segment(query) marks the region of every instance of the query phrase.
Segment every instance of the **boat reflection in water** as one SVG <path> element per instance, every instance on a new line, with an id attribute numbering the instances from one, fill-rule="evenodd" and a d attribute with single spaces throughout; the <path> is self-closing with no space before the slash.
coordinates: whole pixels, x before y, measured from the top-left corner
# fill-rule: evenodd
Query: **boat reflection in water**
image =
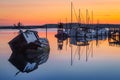
<path id="1" fill-rule="evenodd" d="M 37 33 L 38 32 L 28 30 L 24 32 L 23 31 L 17 36 L 9 42 L 9 45 L 12 51 L 12 53 L 9 59 L 9 62 L 15 66 L 15 67 L 20 71 L 16 73 L 16 75 L 20 72 L 24 72 L 28 73 L 38 68 L 38 65 L 45 63 L 48 59 L 49 56 L 50 48 L 48 40 L 45 38 L 39 38 L 39 37 Z"/>
<path id="2" fill-rule="evenodd" d="M 61 23 L 59 23 L 57 31 L 57 34 L 55 36 L 57 39 L 58 46 L 58 50 L 62 50 L 63 46 L 63 42 L 68 38 L 68 34 L 67 33 L 64 29 L 63 26 L 65 26 Z"/>
<path id="3" fill-rule="evenodd" d="M 112 46 L 120 47 L 120 35 L 111 35 L 113 36 L 109 36 L 108 39 L 109 45 Z"/>
<path id="4" fill-rule="evenodd" d="M 86 60 L 85 58 L 86 62 L 87 62 L 90 55 L 90 53 L 92 57 L 93 55 L 93 42 L 90 41 L 92 40 L 86 37 L 70 37 L 70 41 L 71 53 L 71 64 L 72 66 L 75 58 L 75 55 L 78 54 L 78 60 L 80 60 L 82 55 L 83 55 L 85 49 Z M 76 49 L 73 47 L 76 46 Z M 74 49 L 75 49 L 75 50 L 74 51 Z"/>
<path id="5" fill-rule="evenodd" d="M 61 48 L 61 45 L 63 47 L 64 44 L 63 43 L 64 41 L 68 42 L 70 43 L 68 43 L 71 50 L 71 54 L 70 52 L 71 58 L 71 64 L 72 66 L 76 55 L 78 55 L 78 60 L 80 60 L 84 53 L 85 55 L 85 61 L 87 62 L 89 57 L 92 57 L 93 59 L 94 46 L 94 42 L 96 42 L 96 46 L 100 46 L 99 45 L 101 42 L 102 41 L 106 40 L 108 38 L 107 35 L 99 35 L 101 36 L 91 37 L 76 37 L 78 36 L 74 37 L 69 37 L 64 39 L 63 40 L 64 36 L 59 38 L 57 38 L 58 44 L 57 42 L 58 46 L 58 48 L 59 46 L 61 51 L 63 48 Z"/>
<path id="6" fill-rule="evenodd" d="M 58 50 L 62 50 L 63 48 L 63 42 L 69 38 L 67 37 L 63 37 L 65 36 L 61 37 L 58 37 L 54 36 L 57 38 Z"/>
<path id="7" fill-rule="evenodd" d="M 38 50 L 29 50 L 31 49 L 27 50 L 27 51 L 23 53 L 18 53 L 20 52 L 16 53 L 12 52 L 14 53 L 12 53 L 9 59 L 9 62 L 16 67 L 16 68 L 20 71 L 16 73 L 16 75 L 20 72 L 24 72 L 28 73 L 38 68 L 39 65 L 44 63 L 48 60 L 49 56 L 49 50 L 40 49 Z"/>

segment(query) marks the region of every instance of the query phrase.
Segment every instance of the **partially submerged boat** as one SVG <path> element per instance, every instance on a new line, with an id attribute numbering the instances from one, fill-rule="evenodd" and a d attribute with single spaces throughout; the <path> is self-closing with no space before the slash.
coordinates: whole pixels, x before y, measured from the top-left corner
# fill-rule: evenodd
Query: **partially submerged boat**
<path id="1" fill-rule="evenodd" d="M 24 31 L 20 30 L 20 33 L 14 38 L 9 42 L 9 45 L 12 51 L 12 54 L 9 59 L 10 63 L 14 65 L 18 70 L 19 68 L 19 72 L 18 73 L 16 73 L 16 75 L 20 72 L 26 72 L 28 73 L 38 68 L 38 64 L 39 65 L 46 62 L 48 58 L 50 50 L 50 48 L 48 40 L 45 38 L 39 38 L 39 37 L 36 31 L 30 30 L 28 30 Z"/>
<path id="2" fill-rule="evenodd" d="M 20 31 L 19 35 L 12 39 L 9 43 L 11 50 L 16 53 L 16 52 L 19 53 L 17 52 L 21 53 L 25 53 L 24 52 L 29 50 L 30 49 L 34 50 L 33 51 L 38 49 L 45 48 L 49 50 L 50 48 L 48 40 L 45 38 L 39 38 L 38 33 L 37 35 L 37 31 L 28 30 L 24 31 L 20 30 Z"/>

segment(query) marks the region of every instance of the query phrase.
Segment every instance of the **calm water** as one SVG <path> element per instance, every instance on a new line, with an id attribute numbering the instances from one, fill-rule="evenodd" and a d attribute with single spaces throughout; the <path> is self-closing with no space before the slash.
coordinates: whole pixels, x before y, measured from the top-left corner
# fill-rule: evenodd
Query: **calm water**
<path id="1" fill-rule="evenodd" d="M 56 29 L 51 29 L 49 30 L 48 31 L 48 38 L 50 45 L 50 51 L 48 60 L 44 63 L 40 65 L 39 65 L 37 69 L 29 73 L 22 73 L 22 72 L 17 75 L 15 75 L 19 70 L 13 65 L 8 61 L 12 53 L 12 52 L 8 44 L 8 42 L 18 34 L 17 32 L 19 31 L 15 30 L 0 30 L 0 80 L 120 80 L 120 49 L 119 45 L 117 45 L 109 44 L 108 39 L 107 38 L 103 40 L 95 40 L 87 42 L 87 46 L 79 46 L 80 43 L 79 42 L 77 43 L 78 45 L 74 45 L 76 44 L 76 40 L 75 38 L 64 40 L 63 43 L 60 39 L 59 42 L 54 36 L 56 33 Z M 45 37 L 45 31 L 43 28 L 42 30 L 38 29 L 39 35 L 41 37 Z"/>

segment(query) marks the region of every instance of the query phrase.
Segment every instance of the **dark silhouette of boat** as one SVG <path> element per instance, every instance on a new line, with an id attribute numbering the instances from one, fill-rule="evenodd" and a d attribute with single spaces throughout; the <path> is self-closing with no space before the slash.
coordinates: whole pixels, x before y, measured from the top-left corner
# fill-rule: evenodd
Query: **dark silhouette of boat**
<path id="1" fill-rule="evenodd" d="M 36 31 L 28 30 L 24 31 L 20 30 L 20 33 L 14 38 L 9 42 L 9 45 L 12 51 L 12 53 L 9 59 L 10 63 L 14 65 L 18 70 L 19 68 L 19 72 L 16 73 L 16 75 L 20 72 L 26 72 L 28 73 L 38 68 L 38 64 L 39 65 L 46 62 L 49 56 L 50 48 L 48 40 L 45 38 L 40 38 L 37 33 Z"/>
<path id="2" fill-rule="evenodd" d="M 27 50 L 29 49 L 36 50 L 43 47 L 47 47 L 50 48 L 49 45 L 49 43 L 47 39 L 45 38 L 39 38 L 38 33 L 37 35 L 37 31 L 27 30 L 23 32 L 21 29 L 20 32 L 18 35 L 19 36 L 17 36 L 10 41 L 9 44 L 10 47 L 12 51 L 16 53 L 16 52 L 23 53 Z"/>
<path id="3" fill-rule="evenodd" d="M 68 38 L 68 34 L 67 33 L 63 28 L 63 24 L 61 23 L 59 23 L 58 26 L 57 35 L 56 33 L 55 37 L 60 38 Z"/>
<path id="4" fill-rule="evenodd" d="M 51 50 L 47 49 L 47 50 L 43 48 L 44 49 L 34 50 L 30 49 L 25 51 L 24 54 L 22 54 L 18 52 L 19 53 L 13 53 L 15 52 L 12 53 L 9 59 L 9 62 L 13 65 L 19 70 L 16 74 L 16 76 L 19 72 L 23 72 L 24 74 L 24 72 L 28 73 L 32 71 L 37 69 L 39 65 L 43 64 L 44 63 L 48 60 L 49 56 L 49 51 Z"/>
<path id="5" fill-rule="evenodd" d="M 84 46 L 88 46 L 89 44 L 89 40 L 84 37 L 71 37 L 70 40 L 70 44 L 75 45 Z"/>

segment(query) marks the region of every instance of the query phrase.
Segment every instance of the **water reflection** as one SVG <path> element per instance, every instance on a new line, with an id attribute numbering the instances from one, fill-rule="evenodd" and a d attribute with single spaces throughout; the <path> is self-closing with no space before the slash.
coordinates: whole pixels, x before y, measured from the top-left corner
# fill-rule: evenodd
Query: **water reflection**
<path id="1" fill-rule="evenodd" d="M 38 68 L 39 65 L 44 63 L 48 60 L 49 56 L 49 51 L 47 52 L 45 51 L 41 53 L 41 50 L 33 51 L 35 50 L 27 50 L 27 51 L 23 53 L 18 53 L 20 52 L 16 53 L 12 52 L 14 53 L 12 53 L 9 59 L 9 62 L 16 67 L 16 68 L 20 71 L 16 73 L 16 75 L 20 72 L 27 72 L 28 73 Z"/>
<path id="2" fill-rule="evenodd" d="M 61 37 L 55 37 L 57 38 L 58 50 L 62 50 L 63 48 L 63 42 L 69 38 L 67 37 L 63 37 L 65 36 Z"/>
<path id="3" fill-rule="evenodd" d="M 58 46 L 57 38 L 54 37 L 57 31 L 49 30 L 48 39 L 51 47 L 50 52 L 51 53 L 47 53 L 46 58 L 43 58 L 48 60 L 44 61 L 42 60 L 44 59 L 36 58 L 32 58 L 27 56 L 27 54 L 21 53 L 16 53 L 11 52 L 10 48 L 7 43 L 17 35 L 12 32 L 9 32 L 12 34 L 8 34 L 8 32 L 5 32 L 5 34 L 0 34 L 0 50 L 1 48 L 0 53 L 0 65 L 1 63 L 0 70 L 0 79 L 3 80 L 23 80 L 21 79 L 30 80 L 81 80 L 116 80 L 120 79 L 119 73 L 120 75 L 120 68 L 119 70 L 120 64 L 119 65 L 120 60 L 120 56 L 119 51 L 120 53 L 120 48 L 115 46 L 111 46 L 109 43 L 109 42 L 113 42 L 113 39 L 112 39 L 108 42 L 109 39 L 104 37 L 104 36 L 93 37 L 93 40 L 89 40 L 92 38 L 78 37 L 73 37 L 73 39 L 71 39 L 72 37 L 66 38 L 68 39 L 63 40 L 63 45 L 61 50 L 59 51 L 62 53 L 59 53 Z M 33 66 L 34 66 L 35 63 L 36 65 L 36 69 L 28 74 L 22 74 L 17 75 L 20 71 L 20 74 L 26 66 L 27 65 L 27 62 Z M 39 31 L 39 36 L 45 37 L 45 33 L 41 32 L 41 30 L 36 30 Z M 23 67 L 24 64 L 24 67 L 21 72 L 16 66 L 16 62 L 19 66 Z M 38 56 L 42 55 L 42 53 L 35 54 L 29 53 L 28 54 L 29 55 L 33 55 L 37 57 Z M 12 59 L 10 58 L 14 59 L 13 62 L 8 63 Z M 39 61 L 44 62 L 38 65 Z M 73 41 L 70 40 L 76 40 L 72 42 L 74 43 L 69 43 Z M 71 48 L 72 50 L 72 57 L 71 54 Z M 22 62 L 24 62 L 26 63 L 26 65 L 23 63 L 23 65 Z M 15 57 L 13 58 L 12 56 L 14 55 Z M 15 74 L 16 73 L 17 76 L 14 76 Z M 28 72 L 23 72 L 23 73 L 27 73 Z M 86 53 L 87 51 L 87 55 L 86 57 Z M 17 74 L 18 69 L 19 71 Z M 103 37 L 105 38 L 101 38 L 101 37 Z M 71 65 L 72 62 L 72 67 Z M 84 43 L 84 47 L 83 45 Z M 14 65 L 13 63 L 14 61 Z"/>
<path id="4" fill-rule="evenodd" d="M 116 46 L 120 47 L 120 36 L 118 35 L 112 35 L 114 36 L 109 36 L 108 39 L 109 45 L 112 46 Z"/>
<path id="5" fill-rule="evenodd" d="M 20 71 L 16 73 L 16 75 L 20 72 L 26 72 L 28 73 L 38 68 L 38 64 L 39 65 L 46 62 L 48 60 L 50 49 L 49 43 L 47 39 L 48 38 L 39 38 L 38 33 L 37 35 L 37 31 L 27 30 L 23 32 L 24 31 L 20 30 L 20 33 L 14 38 L 10 41 L 9 40 L 9 45 L 12 51 L 12 53 L 9 59 L 9 62 L 15 66 L 15 67 Z"/>
<path id="6" fill-rule="evenodd" d="M 76 55 L 78 55 L 78 60 L 80 60 L 82 55 L 85 54 L 85 59 L 87 63 L 89 57 L 93 58 L 94 48 L 94 42 L 96 42 L 96 46 L 99 46 L 100 45 L 100 41 L 104 41 L 108 39 L 108 35 L 98 35 L 100 36 L 88 37 L 66 37 L 62 36 L 60 37 L 56 37 L 57 39 L 58 50 L 62 50 L 63 48 L 63 46 L 65 46 L 64 42 L 66 41 L 66 47 L 68 45 L 70 47 L 71 59 L 71 64 L 72 66 Z"/>

